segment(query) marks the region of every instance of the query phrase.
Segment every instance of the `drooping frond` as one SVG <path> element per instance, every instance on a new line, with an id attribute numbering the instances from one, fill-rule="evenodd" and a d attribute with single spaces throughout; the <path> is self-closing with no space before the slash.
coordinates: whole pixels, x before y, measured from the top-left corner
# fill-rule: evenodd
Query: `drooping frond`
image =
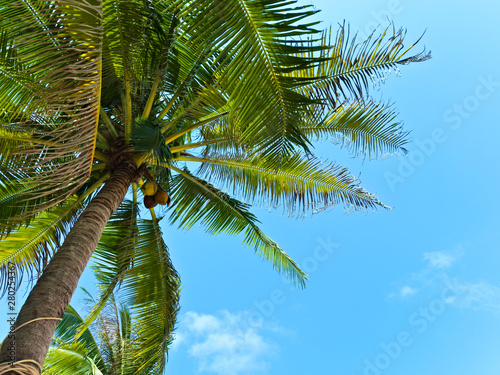
<path id="1" fill-rule="evenodd" d="M 84 321 L 75 309 L 69 304 L 63 316 L 61 321 L 58 323 L 53 341 L 53 349 L 47 358 L 44 364 L 44 373 L 53 374 L 59 369 L 58 363 L 61 365 L 61 370 L 65 369 L 66 373 L 70 373 L 71 369 L 70 363 L 64 363 L 72 358 L 65 358 L 65 352 L 54 353 L 54 349 L 58 349 L 75 346 L 74 348 L 78 348 L 77 352 L 85 359 L 89 357 L 92 361 L 91 364 L 95 364 L 96 368 L 104 374 L 108 374 L 96 340 L 90 331 L 86 328 L 79 338 L 75 342 L 75 336 L 79 328 Z M 78 346 L 83 344 L 83 347 Z"/>
<path id="2" fill-rule="evenodd" d="M 101 33 L 102 15 L 99 0 L 78 1 L 64 0 L 54 2 L 38 0 L 28 1 L 14 0 L 5 3 L 0 10 L 0 125 L 22 135 L 23 140 L 15 144 L 9 143 L 9 153 L 0 152 L 0 164 L 16 175 L 23 175 L 19 183 L 37 186 L 36 192 L 30 188 L 22 194 L 29 199 L 46 196 L 43 207 L 47 208 L 62 201 L 76 192 L 89 177 L 91 168 L 97 128 L 101 80 Z M 2 131 L 0 143 L 5 146 L 10 136 Z"/>
<path id="3" fill-rule="evenodd" d="M 97 283 L 99 294 L 96 298 L 96 302 L 89 312 L 85 319 L 85 323 L 78 328 L 79 335 L 83 333 L 94 321 L 99 315 L 108 302 L 109 299 L 122 282 L 126 274 L 126 271 L 133 265 L 134 248 L 138 231 L 136 223 L 137 217 L 137 205 L 129 200 L 125 200 L 116 211 L 106 226 L 100 239 L 96 250 L 93 255 L 93 262 L 92 266 Z"/>
<path id="4" fill-rule="evenodd" d="M 192 36 L 194 43 L 201 44 L 213 43 L 218 59 L 221 63 L 219 85 L 231 93 L 231 100 L 236 108 L 241 122 L 248 125 L 244 136 L 255 141 L 278 161 L 293 150 L 296 144 L 307 148 L 307 142 L 298 129 L 301 108 L 311 103 L 306 97 L 294 91 L 295 86 L 303 80 L 299 77 L 293 77 L 285 73 L 314 66 L 316 59 L 311 55 L 305 54 L 325 47 L 310 45 L 298 42 L 295 37 L 299 35 L 305 36 L 315 34 L 314 23 L 300 23 L 316 12 L 308 6 L 291 7 L 292 2 L 277 0 L 270 1 L 256 0 L 221 1 L 204 0 L 196 2 L 196 6 L 187 6 L 181 10 L 180 15 L 185 21 L 188 34 Z"/>
<path id="5" fill-rule="evenodd" d="M 304 76 L 319 78 L 301 86 L 298 91 L 311 98 L 316 99 L 328 100 L 330 104 L 335 107 L 346 100 L 351 99 L 359 100 L 366 97 L 370 85 L 384 81 L 390 72 L 398 70 L 398 65 L 404 65 L 414 62 L 421 62 L 430 58 L 430 54 L 424 51 L 415 55 L 408 55 L 419 40 L 406 49 L 403 44 L 406 32 L 402 29 L 397 31 L 393 28 L 391 36 L 389 26 L 377 37 L 374 31 L 365 41 L 358 42 L 357 35 L 352 36 L 348 27 L 341 25 L 332 43 L 331 38 L 331 30 L 323 33 L 322 44 L 333 46 L 327 51 L 322 51 L 321 56 L 322 61 L 318 67 L 313 67 L 306 71 L 293 72 L 292 76 Z"/>
<path id="6" fill-rule="evenodd" d="M 152 220 L 142 219 L 137 220 L 137 235 L 135 242 L 133 261 L 133 266 L 126 271 L 120 293 L 130 310 L 130 314 L 133 318 L 133 335 L 131 340 L 135 350 L 132 354 L 132 360 L 137 373 L 162 374 L 165 366 L 168 347 L 171 342 L 179 304 L 180 279 L 172 264 L 168 252 L 168 248 L 163 240 L 158 218 L 153 216 Z"/>
<path id="7" fill-rule="evenodd" d="M 27 272 L 32 280 L 36 271 L 39 275 L 45 267 L 49 259 L 55 252 L 77 218 L 81 210 L 87 205 L 89 198 L 103 183 L 110 176 L 106 174 L 94 183 L 86 184 L 78 191 L 79 195 L 74 195 L 58 205 L 32 216 L 20 215 L 28 219 L 22 223 L 17 222 L 9 223 L 10 218 L 0 215 L 4 219 L 2 224 L 8 224 L 0 226 L 0 290 L 4 290 L 7 284 L 6 280 L 8 276 L 7 267 L 16 268 L 17 283 L 21 281 L 23 274 Z M 32 200 L 19 199 L 19 191 L 26 188 L 22 185 L 17 186 L 9 180 L 4 183 L 0 172 L 0 208 L 5 208 L 10 213 L 9 209 L 15 212 L 26 210 L 33 204 Z"/>
<path id="8" fill-rule="evenodd" d="M 131 337 L 131 317 L 127 304 L 119 303 L 115 298 L 113 294 L 106 304 L 106 309 L 100 314 L 98 324 L 94 326 L 94 330 L 98 336 L 102 355 L 110 373 L 117 373 L 125 375 L 132 374 L 139 374 L 138 367 L 134 360 L 134 355 L 137 349 Z"/>
<path id="9" fill-rule="evenodd" d="M 374 158 L 393 153 L 406 153 L 404 146 L 408 141 L 408 132 L 402 131 L 402 124 L 395 120 L 397 115 L 392 107 L 377 103 L 369 102 L 355 102 L 353 103 L 345 103 L 329 113 L 325 114 L 321 110 L 305 118 L 301 129 L 306 136 L 318 140 L 331 138 L 334 142 L 346 147 L 357 156 L 366 156 Z"/>
<path id="10" fill-rule="evenodd" d="M 202 162 L 201 173 L 207 178 L 223 188 L 230 188 L 235 195 L 239 195 L 252 202 L 264 202 L 272 208 L 283 206 L 284 210 L 290 215 L 296 214 L 300 216 L 341 203 L 348 209 L 375 209 L 379 207 L 386 207 L 376 197 L 360 187 L 358 181 L 344 168 L 331 164 L 324 164 L 317 159 L 309 160 L 298 154 L 284 162 L 278 170 L 266 167 L 266 162 L 259 157 L 249 157 L 245 155 L 224 156 L 209 158 L 184 157 L 179 160 Z"/>
<path id="11" fill-rule="evenodd" d="M 36 198 L 32 200 L 26 199 L 26 191 L 37 189 L 35 187 L 21 183 L 20 181 L 22 177 L 17 174 L 0 169 L 0 238 L 8 234 L 11 230 L 15 229 L 19 224 L 27 225 L 32 218 L 32 216 L 23 215 L 23 213 L 33 211 L 37 205 L 44 201 L 43 197 Z M 20 216 L 24 216 L 24 220 L 20 220 Z"/>
<path id="12" fill-rule="evenodd" d="M 28 226 L 23 226 L 11 232 L 5 237 L 0 239 L 0 290 L 4 291 L 8 284 L 8 269 L 14 267 L 17 280 L 17 284 L 21 281 L 23 274 L 27 273 L 31 277 L 37 277 L 37 273 L 40 274 L 45 266 L 60 244 L 60 240 L 64 238 L 72 224 L 76 219 L 79 209 L 82 205 L 81 201 L 74 197 L 68 199 L 63 203 L 39 214 L 31 220 Z"/>
<path id="13" fill-rule="evenodd" d="M 179 173 L 173 178 L 171 193 L 172 198 L 175 203 L 170 219 L 172 223 L 178 222 L 179 227 L 187 230 L 197 223 L 202 224 L 208 233 L 215 234 L 224 233 L 235 235 L 243 232 L 245 236 L 244 242 L 249 246 L 253 246 L 258 254 L 271 263 L 275 269 L 286 274 L 296 283 L 303 286 L 307 277 L 294 261 L 271 239 L 257 226 L 258 220 L 249 210 L 250 206 L 235 199 L 224 193 L 207 182 L 194 176 L 186 170 L 181 170 L 175 167 L 170 167 Z"/>
<path id="14" fill-rule="evenodd" d="M 89 356 L 84 344 L 79 342 L 75 342 L 50 348 L 45 359 L 43 368 L 42 375 L 106 375 L 106 373 L 102 373 L 91 356 Z"/>

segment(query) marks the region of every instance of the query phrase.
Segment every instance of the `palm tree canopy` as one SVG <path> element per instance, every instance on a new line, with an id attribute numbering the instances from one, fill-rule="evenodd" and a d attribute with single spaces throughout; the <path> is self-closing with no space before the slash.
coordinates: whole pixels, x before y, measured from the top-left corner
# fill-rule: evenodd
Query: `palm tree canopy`
<path id="1" fill-rule="evenodd" d="M 163 212 L 170 223 L 187 230 L 200 223 L 209 233 L 243 234 L 243 242 L 301 286 L 307 277 L 293 260 L 259 228 L 257 217 L 250 210 L 252 204 L 282 205 L 289 214 L 300 215 L 339 203 L 350 210 L 386 207 L 379 199 L 365 190 L 343 166 L 321 163 L 312 156 L 312 141 L 330 138 L 358 155 L 372 157 L 404 151 L 407 135 L 395 118 L 393 106 L 371 100 L 368 87 L 402 64 L 427 60 L 430 55 L 424 52 L 413 55 L 403 46 L 404 32 L 388 29 L 359 43 L 344 24 L 333 38 L 331 30 L 320 32 L 310 18 L 316 11 L 310 6 L 296 6 L 291 0 L 195 0 L 99 0 L 73 1 L 13 0 L 0 7 L 0 231 L 1 239 L 0 264 L 3 290 L 6 284 L 8 263 L 14 263 L 18 275 L 40 273 L 80 213 L 119 164 L 134 162 L 144 177 L 130 184 L 130 195 L 110 222 L 94 257 L 102 270 L 99 281 L 103 285 L 93 317 L 97 316 L 118 286 L 128 291 L 131 305 L 139 313 L 146 308 L 144 278 L 149 277 L 158 287 L 146 296 L 158 302 L 164 318 L 157 324 L 173 328 L 171 316 L 177 309 L 178 278 L 170 263 L 153 207 L 150 220 L 140 219 L 139 188 L 149 180 L 174 203 Z M 158 199 L 144 197 L 147 208 L 156 205 Z M 142 347 L 151 349 L 158 343 L 148 342 Z M 117 238 L 126 228 L 128 235 Z"/>

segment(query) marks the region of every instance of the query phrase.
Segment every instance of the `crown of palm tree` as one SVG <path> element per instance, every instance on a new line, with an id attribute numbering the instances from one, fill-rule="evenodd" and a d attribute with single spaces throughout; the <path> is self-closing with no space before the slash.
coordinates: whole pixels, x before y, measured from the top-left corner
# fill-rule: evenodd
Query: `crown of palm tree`
<path id="1" fill-rule="evenodd" d="M 156 336 L 165 344 L 173 328 L 178 301 L 178 277 L 170 263 L 153 207 L 149 221 L 137 217 L 142 208 L 140 187 L 148 180 L 167 194 L 173 203 L 166 213 L 169 222 L 187 230 L 199 223 L 210 233 L 243 234 L 245 243 L 302 287 L 307 277 L 295 262 L 260 229 L 258 220 L 250 210 L 252 203 L 283 207 L 290 214 L 300 215 L 340 203 L 348 209 L 374 209 L 387 206 L 360 186 L 344 167 L 323 163 L 312 156 L 312 141 L 331 138 L 357 155 L 372 157 L 405 151 L 407 136 L 395 118 L 394 107 L 371 100 L 367 89 L 400 65 L 426 60 L 430 54 L 410 55 L 403 46 L 404 32 L 389 29 L 358 44 L 344 24 L 333 38 L 331 30 L 321 33 L 309 19 L 316 11 L 309 6 L 294 7 L 292 2 L 280 0 L 189 1 L 141 0 L 62 0 L 58 1 L 14 0 L 0 7 L 0 230 L 1 237 L 0 268 L 4 290 L 8 278 L 7 265 L 14 264 L 17 275 L 41 273 L 76 221 L 105 183 L 124 164 L 137 170 L 130 182 L 129 199 L 124 201 L 107 225 L 95 255 L 102 290 L 93 313 L 95 318 L 119 285 L 129 292 L 132 310 L 144 314 L 146 306 L 154 300 L 164 320 L 158 322 Z M 149 198 L 147 205 L 157 204 Z"/>

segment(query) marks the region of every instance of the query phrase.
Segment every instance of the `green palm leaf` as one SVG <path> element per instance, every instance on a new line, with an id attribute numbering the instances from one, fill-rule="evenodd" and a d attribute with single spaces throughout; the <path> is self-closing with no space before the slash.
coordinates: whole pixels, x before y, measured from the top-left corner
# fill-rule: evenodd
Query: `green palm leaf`
<path id="1" fill-rule="evenodd" d="M 404 65 L 414 62 L 421 62 L 430 58 L 430 53 L 422 52 L 412 56 L 407 55 L 418 42 L 405 49 L 404 44 L 405 31 L 401 29 L 397 31 L 393 29 L 392 35 L 389 35 L 389 28 L 387 28 L 377 37 L 374 33 L 361 43 L 356 40 L 356 35 L 352 36 L 348 27 L 341 25 L 332 44 L 331 39 L 331 30 L 323 33 L 322 44 L 332 46 L 329 51 L 322 51 L 321 56 L 322 62 L 316 67 L 311 67 L 308 71 L 293 72 L 291 76 L 306 77 L 317 77 L 319 78 L 303 85 L 297 90 L 310 98 L 326 100 L 335 107 L 347 99 L 353 98 L 358 100 L 365 97 L 370 85 L 384 81 L 391 70 L 397 71 L 399 65 Z"/>
<path id="2" fill-rule="evenodd" d="M 103 375 L 96 364 L 91 357 L 88 356 L 84 343 L 75 342 L 73 343 L 62 345 L 55 348 L 50 348 L 44 363 L 42 375 Z"/>
<path id="3" fill-rule="evenodd" d="M 137 221 L 137 235 L 134 250 L 134 259 L 133 266 L 127 270 L 123 282 L 120 292 L 129 307 L 134 320 L 134 326 L 132 340 L 135 350 L 132 357 L 137 372 L 161 374 L 164 369 L 166 360 L 165 355 L 171 341 L 178 309 L 180 284 L 179 277 L 172 264 L 157 219 L 153 216 L 152 220 L 141 219 Z"/>
<path id="4" fill-rule="evenodd" d="M 288 76 L 285 72 L 312 66 L 317 59 L 306 55 L 298 56 L 300 52 L 316 50 L 320 47 L 314 47 L 291 40 L 299 33 L 303 36 L 316 33 L 312 23 L 299 24 L 300 20 L 316 13 L 308 7 L 289 7 L 290 2 L 280 1 L 245 0 L 222 2 L 210 0 L 198 1 L 196 8 L 191 7 L 182 9 L 180 15 L 186 19 L 188 34 L 192 35 L 194 43 L 202 44 L 213 43 L 218 52 L 218 60 L 222 62 L 220 85 L 225 88 L 231 86 L 231 99 L 239 110 L 238 114 L 242 123 L 249 124 L 244 136 L 249 139 L 255 139 L 263 149 L 278 160 L 292 151 L 297 144 L 307 148 L 307 142 L 297 127 L 300 116 L 299 108 L 310 103 L 309 99 L 292 90 L 302 78 Z"/>
<path id="5" fill-rule="evenodd" d="M 321 210 L 343 202 L 347 209 L 374 209 L 378 207 L 386 207 L 374 196 L 359 186 L 355 178 L 344 168 L 330 164 L 324 164 L 317 159 L 305 159 L 298 154 L 283 163 L 278 170 L 266 167 L 266 162 L 259 157 L 249 157 L 245 155 L 237 155 L 230 157 L 203 158 L 185 157 L 179 160 L 203 162 L 201 170 L 205 177 L 217 183 L 222 188 L 230 188 L 234 194 L 240 195 L 251 202 L 265 202 L 271 207 L 277 207 L 282 205 L 289 215 L 295 214 L 303 215 L 310 211 Z"/>
<path id="6" fill-rule="evenodd" d="M 76 217 L 82 205 L 81 201 L 75 197 L 66 200 L 63 204 L 54 207 L 50 210 L 41 213 L 35 217 L 30 221 L 29 226 L 19 228 L 0 240 L 1 249 L 0 252 L 0 273 L 2 277 L 0 284 L 0 289 L 4 290 L 8 284 L 7 279 L 8 274 L 6 270 L 9 264 L 13 264 L 16 269 L 15 276 L 16 274 L 18 284 L 22 279 L 22 274 L 27 273 L 32 277 L 36 273 L 41 273 L 43 269 L 60 244 L 60 240 L 65 237 Z"/>
<path id="7" fill-rule="evenodd" d="M 104 361 L 99 350 L 99 347 L 90 330 L 85 329 L 81 336 L 75 341 L 75 336 L 79 328 L 83 323 L 84 321 L 74 308 L 69 304 L 61 320 L 57 326 L 53 346 L 59 348 L 69 346 L 74 343 L 82 345 L 85 347 L 75 346 L 83 357 L 92 359 L 91 363 L 92 363 L 104 374 L 108 373 L 107 372 Z M 56 359 L 60 356 L 61 369 L 72 370 L 69 363 L 64 364 L 64 352 L 60 352 L 56 358 L 53 353 L 50 352 L 43 366 L 52 369 L 49 371 L 53 371 L 59 366 L 54 363 L 60 361 Z"/>
<path id="8" fill-rule="evenodd" d="M 31 202 L 24 197 L 26 192 L 34 187 L 29 186 L 16 182 L 20 180 L 17 175 L 8 171 L 4 171 L 0 170 L 0 238 L 4 236 L 21 224 L 28 225 L 32 217 L 30 216 L 23 215 L 24 212 L 32 211 L 37 204 L 39 204 L 41 199 Z"/>
<path id="9" fill-rule="evenodd" d="M 408 141 L 408 132 L 402 131 L 402 124 L 395 120 L 396 114 L 392 107 L 372 102 L 355 102 L 345 104 L 326 114 L 322 111 L 318 111 L 305 119 L 301 128 L 304 134 L 317 140 L 328 138 L 332 138 L 334 142 L 346 147 L 354 154 L 358 156 L 379 157 L 387 154 L 400 152 L 406 154 L 404 146 Z"/>
<path id="10" fill-rule="evenodd" d="M 229 196 L 205 181 L 194 176 L 186 170 L 170 167 L 179 173 L 173 180 L 171 190 L 172 199 L 176 202 L 170 217 L 172 223 L 179 222 L 179 226 L 187 230 L 197 223 L 202 223 L 208 233 L 217 234 L 224 232 L 230 235 L 245 233 L 245 243 L 249 246 L 253 246 L 256 252 L 266 260 L 271 262 L 274 268 L 290 277 L 292 281 L 304 287 L 307 276 L 298 266 L 277 244 L 261 231 L 257 225 L 258 221 L 254 215 L 248 210 L 249 206 Z"/>
<path id="11" fill-rule="evenodd" d="M 22 148 L 14 147 L 8 154 L 0 153 L 0 165 L 6 158 L 11 171 L 23 169 L 26 175 L 23 182 L 37 187 L 37 196 L 51 196 L 42 207 L 47 208 L 60 202 L 74 194 L 89 177 L 95 143 L 100 95 L 101 71 L 101 39 L 99 33 L 102 17 L 97 0 L 82 2 L 71 0 L 52 2 L 37 0 L 29 1 L 13 0 L 0 7 L 0 93 L 0 125 L 8 123 L 11 129 L 31 135 L 31 144 L 24 144 Z M 30 197 L 32 193 L 29 189 L 24 193 Z M 5 135 L 1 143 L 5 145 Z"/>
<path id="12" fill-rule="evenodd" d="M 92 185 L 85 186 L 79 191 L 80 196 L 75 195 L 66 199 L 63 203 L 31 216 L 26 216 L 26 206 L 30 206 L 33 202 L 18 198 L 24 188 L 21 184 L 16 187 L 13 183 L 2 184 L 2 177 L 0 173 L 0 208 L 6 207 L 14 210 L 17 216 L 23 218 L 24 222 L 16 220 L 12 223 L 6 218 L 7 226 L 0 226 L 0 273 L 1 277 L 0 284 L 0 291 L 6 287 L 8 274 L 6 270 L 11 262 L 16 269 L 16 276 L 20 282 L 25 271 L 31 276 L 36 272 L 40 274 L 45 267 L 49 259 L 55 252 L 77 218 L 82 208 L 86 206 L 90 197 L 101 185 L 108 176 L 106 175 Z"/>

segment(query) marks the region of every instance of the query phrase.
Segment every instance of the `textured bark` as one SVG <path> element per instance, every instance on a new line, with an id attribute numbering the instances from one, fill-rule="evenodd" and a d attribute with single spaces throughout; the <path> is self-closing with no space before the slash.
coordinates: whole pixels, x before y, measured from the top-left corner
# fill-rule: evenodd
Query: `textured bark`
<path id="1" fill-rule="evenodd" d="M 107 222 L 123 200 L 131 182 L 138 177 L 138 171 L 133 163 L 126 161 L 115 167 L 110 178 L 82 213 L 68 234 L 62 246 L 53 257 L 29 295 L 18 316 L 16 323 L 16 327 L 37 318 L 52 317 L 61 318 L 77 286 L 79 279 L 96 247 Z M 15 361 L 30 359 L 42 365 L 48 350 L 58 322 L 57 320 L 37 320 L 15 331 L 15 339 L 5 339 L 0 352 L 0 363 L 13 361 L 9 351 L 12 346 L 15 351 Z M 15 374 L 13 371 L 7 374 Z"/>

